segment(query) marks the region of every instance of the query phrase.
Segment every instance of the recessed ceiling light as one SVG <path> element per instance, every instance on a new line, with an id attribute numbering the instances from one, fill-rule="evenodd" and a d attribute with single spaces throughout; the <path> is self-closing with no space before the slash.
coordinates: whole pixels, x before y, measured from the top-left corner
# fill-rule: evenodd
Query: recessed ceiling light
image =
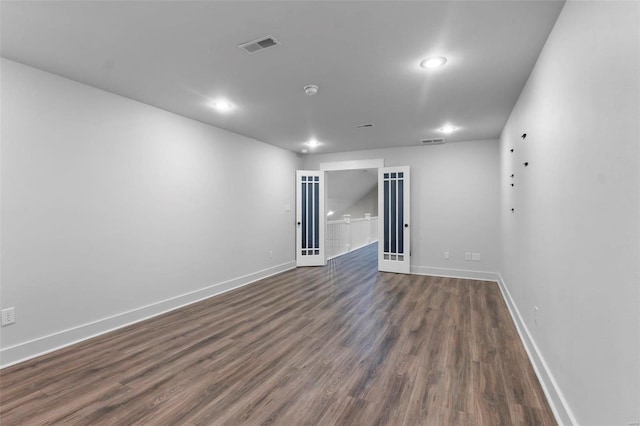
<path id="1" fill-rule="evenodd" d="M 332 216 L 335 212 L 331 210 L 330 209 L 327 213 L 327 216 Z"/>
<path id="2" fill-rule="evenodd" d="M 231 111 L 233 108 L 233 104 L 225 100 L 217 100 L 212 102 L 211 101 L 210 106 L 219 112 L 224 113 Z"/>
<path id="3" fill-rule="evenodd" d="M 451 133 L 458 129 L 457 128 L 451 125 L 448 124 L 438 129 L 440 132 L 445 133 Z"/>
<path id="4" fill-rule="evenodd" d="M 307 148 L 303 149 L 302 148 L 301 153 L 305 154 L 309 151 L 306 149 Z"/>
<path id="5" fill-rule="evenodd" d="M 429 69 L 437 68 L 443 65 L 447 62 L 447 58 L 439 56 L 437 57 L 431 57 L 427 58 L 420 62 L 420 65 L 422 68 Z"/>
<path id="6" fill-rule="evenodd" d="M 314 137 L 307 142 L 306 143 L 307 146 L 311 148 L 312 148 L 316 147 L 320 145 L 320 141 L 319 143 Z"/>

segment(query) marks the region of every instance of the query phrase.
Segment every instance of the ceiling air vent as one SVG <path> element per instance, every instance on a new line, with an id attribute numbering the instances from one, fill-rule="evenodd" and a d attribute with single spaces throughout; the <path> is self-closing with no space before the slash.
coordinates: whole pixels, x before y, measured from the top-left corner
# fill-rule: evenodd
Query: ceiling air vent
<path id="1" fill-rule="evenodd" d="M 263 50 L 277 45 L 281 43 L 274 37 L 272 36 L 267 36 L 258 39 L 241 44 L 237 46 L 249 53 L 254 53 L 258 51 Z"/>
<path id="2" fill-rule="evenodd" d="M 445 139 L 443 138 L 436 138 L 434 139 L 421 139 L 421 143 L 427 145 L 445 144 Z"/>

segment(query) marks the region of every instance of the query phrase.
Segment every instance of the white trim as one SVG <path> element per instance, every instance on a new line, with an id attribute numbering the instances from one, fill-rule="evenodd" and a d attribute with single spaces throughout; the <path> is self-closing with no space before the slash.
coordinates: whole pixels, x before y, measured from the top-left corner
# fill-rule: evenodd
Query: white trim
<path id="1" fill-rule="evenodd" d="M 411 273 L 417 275 L 424 275 L 445 277 L 452 278 L 472 279 L 476 280 L 493 281 L 497 282 L 499 278 L 499 274 L 493 272 L 466 270 L 452 269 L 421 266 L 411 266 Z"/>
<path id="2" fill-rule="evenodd" d="M 319 164 L 319 171 L 327 171 L 350 170 L 361 169 L 380 168 L 384 167 L 384 159 L 371 159 L 367 160 L 353 160 L 347 161 L 327 162 Z"/>
<path id="3" fill-rule="evenodd" d="M 537 346 L 523 319 L 500 274 L 497 274 L 498 278 L 498 284 L 517 330 L 536 374 L 555 417 L 559 425 L 579 425 L 571 409 L 555 379 Z"/>
<path id="4" fill-rule="evenodd" d="M 80 342 L 118 329 L 212 297 L 249 284 L 276 274 L 295 268 L 295 262 L 291 261 L 200 289 L 105 318 L 71 328 L 5 348 L 0 350 L 0 369 L 37 357 Z"/>

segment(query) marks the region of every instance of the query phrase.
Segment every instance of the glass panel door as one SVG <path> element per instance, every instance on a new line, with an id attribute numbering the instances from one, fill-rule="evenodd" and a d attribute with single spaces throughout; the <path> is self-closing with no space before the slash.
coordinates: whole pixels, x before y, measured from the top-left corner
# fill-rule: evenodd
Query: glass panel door
<path id="1" fill-rule="evenodd" d="M 324 247 L 325 243 L 324 190 L 324 172 L 312 171 L 297 171 L 296 176 L 296 266 L 318 266 L 326 264 Z"/>
<path id="2" fill-rule="evenodd" d="M 400 167 L 379 168 L 379 194 L 378 198 L 379 206 L 379 216 L 383 216 L 379 222 L 379 235 L 382 239 L 379 243 L 379 270 L 389 272 L 410 273 L 410 229 L 409 225 L 410 199 L 410 169 L 407 165 Z"/>

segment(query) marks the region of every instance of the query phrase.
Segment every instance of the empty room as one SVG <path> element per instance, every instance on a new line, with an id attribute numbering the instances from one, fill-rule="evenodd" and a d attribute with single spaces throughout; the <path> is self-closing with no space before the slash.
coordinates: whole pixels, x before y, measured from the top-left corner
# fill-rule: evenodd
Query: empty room
<path id="1" fill-rule="evenodd" d="M 161 425 L 640 425 L 640 1 L 4 1 L 0 12 L 0 425 Z"/>

